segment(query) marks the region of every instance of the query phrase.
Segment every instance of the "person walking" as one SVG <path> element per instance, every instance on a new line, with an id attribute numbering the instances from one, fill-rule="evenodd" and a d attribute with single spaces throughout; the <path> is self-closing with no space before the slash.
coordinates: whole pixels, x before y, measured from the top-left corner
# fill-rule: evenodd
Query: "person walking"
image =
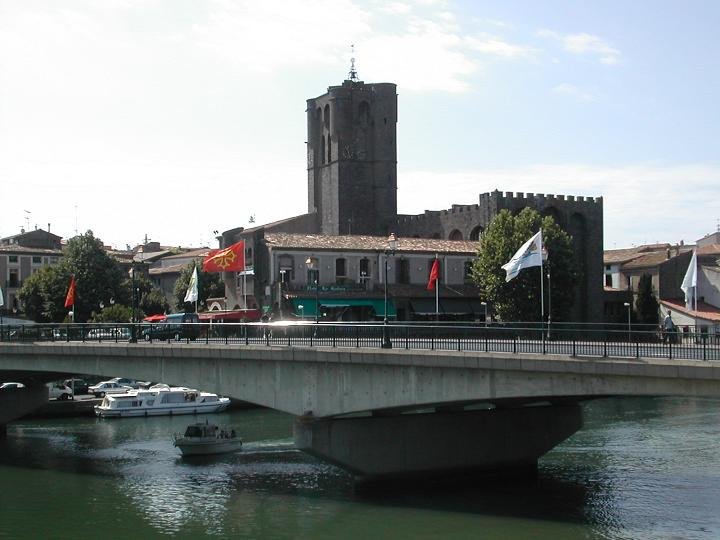
<path id="1" fill-rule="evenodd" d="M 663 331 L 664 329 L 663 338 L 663 342 L 669 341 L 674 343 L 674 334 L 675 326 L 670 311 L 668 311 L 663 321 Z"/>

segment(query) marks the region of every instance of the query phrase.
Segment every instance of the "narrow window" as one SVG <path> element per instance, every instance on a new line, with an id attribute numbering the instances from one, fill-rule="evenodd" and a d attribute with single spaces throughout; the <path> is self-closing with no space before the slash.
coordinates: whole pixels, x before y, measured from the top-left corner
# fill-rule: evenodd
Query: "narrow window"
<path id="1" fill-rule="evenodd" d="M 331 137 L 332 136 L 328 135 L 327 142 L 327 163 L 331 163 L 332 159 L 332 148 Z"/>
<path id="2" fill-rule="evenodd" d="M 322 137 L 321 135 L 320 150 L 321 160 L 321 164 L 325 164 L 325 139 L 324 134 Z"/>

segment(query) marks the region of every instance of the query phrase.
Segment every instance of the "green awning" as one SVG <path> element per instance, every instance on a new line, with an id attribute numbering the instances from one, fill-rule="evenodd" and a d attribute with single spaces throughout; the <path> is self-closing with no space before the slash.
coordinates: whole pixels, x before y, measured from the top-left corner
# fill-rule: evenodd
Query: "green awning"
<path id="1" fill-rule="evenodd" d="M 376 317 L 384 317 L 384 299 L 346 298 L 319 298 L 317 301 L 321 308 L 321 313 L 323 306 L 330 308 L 340 308 L 345 307 L 349 308 L 356 307 L 368 307 L 373 309 Z M 293 308 L 296 315 L 305 318 L 314 318 L 316 313 L 316 299 L 314 298 L 298 298 L 292 299 Z M 391 300 L 388 300 L 388 318 L 392 318 L 397 316 L 395 305 Z M 303 306 L 302 310 L 299 306 Z"/>

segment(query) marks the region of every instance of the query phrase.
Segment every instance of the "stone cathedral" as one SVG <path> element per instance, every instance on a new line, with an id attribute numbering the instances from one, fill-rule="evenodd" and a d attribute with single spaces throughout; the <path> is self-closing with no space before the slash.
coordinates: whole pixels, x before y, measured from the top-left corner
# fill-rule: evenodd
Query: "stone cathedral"
<path id="1" fill-rule="evenodd" d="M 328 87 L 326 94 L 307 100 L 307 131 L 308 213 L 247 230 L 236 229 L 223 233 L 222 244 L 227 245 L 241 238 L 251 239 L 260 251 L 264 232 L 285 232 L 328 235 L 361 235 L 386 236 L 393 231 L 398 237 L 435 238 L 454 240 L 476 240 L 494 217 L 504 208 L 516 213 L 526 207 L 532 207 L 544 215 L 551 215 L 573 238 L 578 265 L 581 272 L 573 316 L 576 321 L 601 321 L 603 316 L 603 202 L 601 197 L 589 197 L 492 191 L 478 193 L 474 204 L 458 204 L 449 209 L 427 211 L 418 215 L 399 215 L 397 211 L 397 137 L 398 105 L 396 85 L 391 83 L 368 83 L 358 80 L 356 72 L 351 67 L 350 76 L 341 85 Z M 256 273 L 263 263 L 256 260 Z"/>

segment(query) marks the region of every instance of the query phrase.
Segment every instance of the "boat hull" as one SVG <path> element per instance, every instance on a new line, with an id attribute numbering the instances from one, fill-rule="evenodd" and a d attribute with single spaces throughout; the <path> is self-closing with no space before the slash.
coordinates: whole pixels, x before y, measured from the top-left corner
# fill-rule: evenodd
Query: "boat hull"
<path id="1" fill-rule="evenodd" d="M 94 407 L 96 416 L 107 418 L 124 417 L 137 417 L 150 416 L 173 415 L 202 414 L 221 412 L 229 406 L 229 400 L 226 402 L 217 402 L 206 404 L 193 404 L 181 406 L 163 406 L 143 407 L 132 409 L 120 409 L 105 407 L 98 405 Z"/>
<path id="2" fill-rule="evenodd" d="M 240 450 L 243 442 L 239 439 L 220 439 L 207 441 L 189 440 L 182 438 L 175 440 L 175 446 L 179 448 L 183 456 L 196 455 L 208 455 L 234 452 Z"/>

